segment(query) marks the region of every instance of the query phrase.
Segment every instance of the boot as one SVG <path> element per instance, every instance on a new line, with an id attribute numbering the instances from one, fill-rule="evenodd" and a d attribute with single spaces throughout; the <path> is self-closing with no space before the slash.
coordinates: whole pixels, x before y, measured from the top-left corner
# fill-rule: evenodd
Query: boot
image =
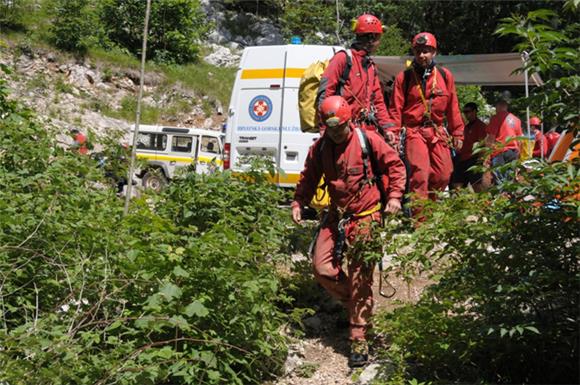
<path id="1" fill-rule="evenodd" d="M 367 341 L 363 340 L 355 340 L 351 342 L 351 347 L 349 359 L 349 366 L 352 368 L 365 366 L 368 362 L 368 345 Z"/>

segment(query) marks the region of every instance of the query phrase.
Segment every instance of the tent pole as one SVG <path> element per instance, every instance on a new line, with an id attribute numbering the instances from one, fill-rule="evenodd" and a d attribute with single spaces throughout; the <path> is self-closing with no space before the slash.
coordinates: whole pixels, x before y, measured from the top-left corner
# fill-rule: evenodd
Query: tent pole
<path id="1" fill-rule="evenodd" d="M 141 114 L 141 103 L 143 94 L 144 82 L 144 74 L 146 57 L 147 43 L 148 29 L 151 5 L 151 0 L 147 0 L 144 24 L 141 57 L 140 80 L 139 95 L 138 93 L 135 125 L 131 149 L 131 156 L 127 179 L 128 181 L 125 199 L 124 210 L 124 216 L 128 215 L 129 204 L 132 194 L 133 175 L 135 171 L 136 148 Z"/>
<path id="2" fill-rule="evenodd" d="M 527 52 L 525 51 L 523 52 L 522 53 L 522 58 L 524 62 L 525 88 L 525 93 L 526 99 L 529 99 L 529 82 L 527 65 L 527 61 L 529 56 Z M 531 134 L 530 129 L 530 114 L 529 103 L 526 108 L 527 133 L 528 138 L 530 138 Z"/>

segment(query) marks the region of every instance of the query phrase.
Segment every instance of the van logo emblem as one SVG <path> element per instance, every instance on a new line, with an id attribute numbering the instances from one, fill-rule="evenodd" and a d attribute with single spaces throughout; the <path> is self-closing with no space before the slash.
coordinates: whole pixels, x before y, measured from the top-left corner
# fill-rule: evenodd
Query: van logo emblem
<path id="1" fill-rule="evenodd" d="M 273 108 L 272 101 L 267 96 L 263 95 L 258 95 L 252 99 L 249 105 L 249 112 L 250 116 L 254 121 L 261 122 L 267 120 L 270 116 L 272 112 L 272 106 Z"/>

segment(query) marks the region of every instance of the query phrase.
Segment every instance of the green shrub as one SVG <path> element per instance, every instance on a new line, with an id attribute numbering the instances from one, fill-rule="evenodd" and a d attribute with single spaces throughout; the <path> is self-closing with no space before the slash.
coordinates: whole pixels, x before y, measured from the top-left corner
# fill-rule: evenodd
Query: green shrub
<path id="1" fill-rule="evenodd" d="M 149 25 L 148 46 L 148 57 L 160 62 L 180 64 L 197 61 L 199 50 L 198 43 L 209 31 L 210 27 L 202 10 L 198 0 L 163 0 L 152 2 Z M 107 0 L 102 2 L 101 6 L 100 18 L 111 42 L 130 51 L 133 55 L 140 55 L 142 48 L 143 30 L 146 7 L 146 2 L 138 0 Z"/>
<path id="2" fill-rule="evenodd" d="M 400 255 L 396 260 L 400 268 L 407 270 L 416 268 L 431 269 L 438 275 L 437 283 L 429 288 L 416 306 L 407 306 L 377 317 L 377 330 L 391 336 L 394 344 L 384 352 L 399 363 L 398 379 L 417 377 L 421 380 L 475 382 L 479 380 L 496 383 L 577 383 L 577 375 L 579 331 L 577 327 L 579 306 L 577 292 L 580 276 L 577 260 L 579 247 L 578 226 L 580 211 L 576 195 L 580 189 L 580 171 L 578 162 L 550 165 L 541 164 L 535 169 L 520 168 L 520 181 L 503 185 L 503 193 L 474 194 L 463 192 L 455 197 L 427 205 L 428 220 L 408 237 L 396 237 L 389 245 L 389 251 Z M 400 253 L 406 245 L 408 254 Z"/>
<path id="3" fill-rule="evenodd" d="M 285 354 L 284 340 L 279 331 L 286 318 L 274 304 L 286 301 L 273 266 L 286 244 L 284 232 L 288 215 L 277 208 L 280 192 L 260 179 L 252 183 L 232 178 L 228 173 L 200 176 L 190 174 L 170 185 L 162 195 L 146 196 L 133 202 L 129 216 L 123 217 L 123 203 L 110 188 L 103 187 L 103 174 L 92 159 L 58 147 L 52 134 L 36 123 L 32 115 L 7 98 L 5 88 L 0 84 L 0 263 L 2 282 L 0 292 L 0 362 L 2 381 L 12 384 L 27 384 L 32 376 L 36 384 L 113 384 L 173 383 L 238 384 L 259 383 L 280 368 Z"/>
<path id="4" fill-rule="evenodd" d="M 88 0 L 50 0 L 48 3 L 50 8 L 50 12 L 53 19 L 49 31 L 51 42 L 58 48 L 76 53 L 84 54 L 91 45 L 91 42 L 97 34 L 99 24 L 96 15 L 95 11 Z"/>

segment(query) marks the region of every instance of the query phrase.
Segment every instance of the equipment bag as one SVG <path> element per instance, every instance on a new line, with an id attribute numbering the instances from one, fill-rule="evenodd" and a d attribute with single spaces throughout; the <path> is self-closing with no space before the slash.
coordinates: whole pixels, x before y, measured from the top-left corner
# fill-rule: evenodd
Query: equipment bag
<path id="1" fill-rule="evenodd" d="M 317 107 L 318 92 L 322 75 L 328 66 L 329 60 L 324 61 L 316 61 L 306 68 L 300 82 L 298 97 L 298 103 L 301 128 L 302 132 L 319 133 L 319 125 Z M 338 51 L 335 55 L 341 52 L 346 52 L 346 64 L 344 72 L 340 80 L 337 90 L 337 94 L 341 96 L 342 89 L 348 78 L 350 70 L 352 66 L 352 54 L 350 49 Z"/>

